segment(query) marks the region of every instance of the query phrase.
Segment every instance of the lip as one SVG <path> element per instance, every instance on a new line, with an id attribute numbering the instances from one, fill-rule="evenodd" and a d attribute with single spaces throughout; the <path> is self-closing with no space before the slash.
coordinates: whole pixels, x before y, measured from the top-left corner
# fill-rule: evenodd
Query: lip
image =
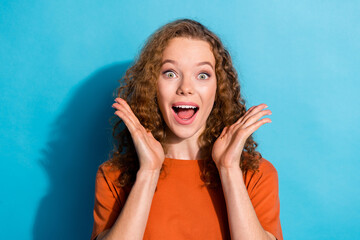
<path id="1" fill-rule="evenodd" d="M 195 119 L 199 111 L 199 107 L 196 103 L 190 102 L 177 102 L 172 105 L 171 110 L 176 121 L 177 122 L 182 125 L 188 125 L 192 123 Z M 196 112 L 190 119 L 186 120 L 179 118 L 172 107 L 179 106 L 179 105 L 183 105 L 194 106 L 198 108 L 198 110 Z"/>

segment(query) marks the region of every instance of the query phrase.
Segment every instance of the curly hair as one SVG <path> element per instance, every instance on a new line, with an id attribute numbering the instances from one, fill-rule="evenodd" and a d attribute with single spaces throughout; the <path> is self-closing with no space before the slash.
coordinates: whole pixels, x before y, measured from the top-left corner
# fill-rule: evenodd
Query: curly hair
<path id="1" fill-rule="evenodd" d="M 162 54 L 171 38 L 184 37 L 208 42 L 215 57 L 215 70 L 217 82 L 215 101 L 213 108 L 207 120 L 205 129 L 198 139 L 198 144 L 202 153 L 206 156 L 201 177 L 205 185 L 211 188 L 217 188 L 221 182 L 218 171 L 214 162 L 211 158 L 212 146 L 221 133 L 224 127 L 231 125 L 246 113 L 245 100 L 241 97 L 237 73 L 233 66 L 230 55 L 218 37 L 199 22 L 188 19 L 179 19 L 165 25 L 150 36 L 133 65 L 127 70 L 124 76 L 120 81 L 120 86 L 116 91 L 116 95 L 125 99 L 140 122 L 164 147 L 166 124 L 161 114 L 156 97 L 156 86 L 160 71 L 162 59 Z M 124 187 L 132 185 L 135 181 L 137 172 L 139 168 L 139 161 L 130 133 L 119 118 L 113 125 L 113 137 L 116 142 L 109 163 L 121 172 L 118 181 L 119 186 Z M 258 170 L 259 162 L 262 157 L 260 153 L 256 151 L 257 144 L 251 135 L 246 141 L 241 158 L 240 167 L 243 172 L 250 170 Z"/>

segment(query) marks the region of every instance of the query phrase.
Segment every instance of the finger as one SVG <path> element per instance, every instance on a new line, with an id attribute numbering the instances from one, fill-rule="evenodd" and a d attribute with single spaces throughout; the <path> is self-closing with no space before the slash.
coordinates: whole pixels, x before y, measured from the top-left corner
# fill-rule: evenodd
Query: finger
<path id="1" fill-rule="evenodd" d="M 267 105 L 263 103 L 264 104 L 260 104 L 256 106 L 254 106 L 254 108 L 245 115 L 247 116 L 244 116 L 242 123 L 246 122 L 247 120 L 248 119 L 255 114 L 256 114 L 264 109 L 268 107 Z"/>
<path id="2" fill-rule="evenodd" d="M 243 115 L 245 116 L 246 115 L 256 107 L 256 105 L 251 107 L 246 111 L 247 112 Z"/>
<path id="3" fill-rule="evenodd" d="M 237 131 L 238 128 L 241 127 L 249 116 L 252 115 L 255 110 L 253 110 L 260 107 L 264 107 L 264 108 L 268 107 L 268 106 L 264 104 L 259 104 L 261 105 L 256 105 L 249 108 L 245 114 L 234 123 L 232 129 L 235 131 Z"/>
<path id="4" fill-rule="evenodd" d="M 245 128 L 249 126 L 257 121 L 262 117 L 266 115 L 270 115 L 273 113 L 269 110 L 263 110 L 253 115 L 248 117 L 247 120 L 244 121 L 243 127 L 245 127 Z"/>
<path id="5" fill-rule="evenodd" d="M 131 135 L 132 135 L 133 140 L 136 141 L 138 135 L 139 136 L 143 136 L 146 131 L 146 130 L 142 125 L 125 100 L 121 99 L 117 99 L 116 103 L 113 104 L 114 107 L 118 107 L 116 108 L 119 109 L 120 113 L 116 115 L 122 118 L 125 124 L 129 130 Z M 152 136 L 151 131 L 150 134 Z M 118 115 L 121 114 L 121 116 Z"/>
<path id="6" fill-rule="evenodd" d="M 153 137 L 152 132 L 148 130 L 146 130 L 146 134 L 151 137 Z"/>
<path id="7" fill-rule="evenodd" d="M 120 98 L 116 98 L 115 101 L 119 104 L 124 107 L 127 113 L 128 114 L 129 114 L 134 118 L 135 122 L 139 123 L 140 124 L 139 120 L 138 119 L 132 110 L 129 105 L 124 99 Z"/>
<path id="8" fill-rule="evenodd" d="M 132 136 L 137 130 L 137 129 L 134 123 L 126 113 L 121 109 L 116 111 L 115 112 L 114 114 L 120 117 L 123 121 L 131 134 Z"/>
<path id="9" fill-rule="evenodd" d="M 220 136 L 219 137 L 221 140 L 227 132 L 228 128 L 229 127 L 225 127 L 222 132 Z"/>
<path id="10" fill-rule="evenodd" d="M 241 123 L 239 122 L 243 122 L 242 121 L 247 114 L 249 114 L 249 112 L 256 106 L 253 106 L 251 107 L 246 111 L 244 115 L 239 118 L 234 124 L 235 125 Z"/>
<path id="11" fill-rule="evenodd" d="M 136 116 L 134 116 L 127 111 L 124 106 L 117 103 L 115 103 L 111 106 L 113 107 L 119 111 L 123 112 L 135 126 L 140 123 L 139 122 L 139 121 L 133 118 L 136 118 Z"/>
<path id="12" fill-rule="evenodd" d="M 238 131 L 236 133 L 236 141 L 242 142 L 239 140 L 243 139 L 246 139 L 252 134 L 261 126 L 266 123 L 270 123 L 272 122 L 271 119 L 267 118 L 265 118 L 260 120 L 255 123 L 244 129 L 238 129 Z"/>
<path id="13" fill-rule="evenodd" d="M 138 120 L 134 113 L 127 102 L 125 102 L 127 101 L 123 99 L 118 97 L 118 98 L 115 99 L 115 102 L 122 106 L 127 114 L 131 114 L 135 119 L 136 117 L 136 120 Z"/>
<path id="14" fill-rule="evenodd" d="M 251 134 L 256 131 L 259 127 L 267 123 L 271 123 L 272 122 L 270 118 L 264 118 L 256 122 L 248 127 L 247 128 L 251 133 Z"/>

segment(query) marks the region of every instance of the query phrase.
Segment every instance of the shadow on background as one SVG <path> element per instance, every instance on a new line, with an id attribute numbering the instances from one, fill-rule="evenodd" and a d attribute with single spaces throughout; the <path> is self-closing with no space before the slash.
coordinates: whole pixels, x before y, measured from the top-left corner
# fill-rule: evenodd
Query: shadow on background
<path id="1" fill-rule="evenodd" d="M 94 191 L 95 177 L 98 166 L 109 158 L 109 153 L 112 148 L 112 128 L 108 120 L 115 114 L 112 107 L 115 89 L 119 86 L 119 81 L 132 62 L 128 61 L 123 63 L 116 63 L 105 67 L 97 71 L 88 78 L 84 82 L 73 94 L 63 112 L 55 121 L 51 129 L 51 133 L 46 145 L 42 150 L 42 156 L 39 162 L 49 176 L 49 189 L 47 194 L 41 201 L 37 213 L 33 229 L 33 236 L 35 240 L 62 239 L 90 239 L 93 221 Z"/>

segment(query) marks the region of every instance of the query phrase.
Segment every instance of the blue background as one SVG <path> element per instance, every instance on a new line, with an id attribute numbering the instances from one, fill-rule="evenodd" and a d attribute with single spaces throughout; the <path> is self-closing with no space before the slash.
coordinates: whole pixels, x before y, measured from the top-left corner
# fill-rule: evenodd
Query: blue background
<path id="1" fill-rule="evenodd" d="M 99 164 L 107 159 L 111 145 L 111 127 L 108 120 L 113 115 L 112 94 L 120 78 L 138 53 L 147 37 L 163 24 L 178 18 L 192 18 L 201 22 L 219 35 L 230 52 L 241 79 L 242 91 L 249 106 L 266 102 L 272 111 L 272 123 L 262 127 L 255 134 L 261 153 L 278 169 L 283 233 L 286 239 L 360 239 L 359 216 L 359 166 L 360 118 L 358 97 L 360 70 L 360 2 L 348 0 L 310 1 L 176 1 L 69 1 L 20 1 L 14 0 L 0 2 L 0 166 L 1 172 L 0 225 L 2 239 L 89 239 L 91 233 L 95 173 Z"/>

